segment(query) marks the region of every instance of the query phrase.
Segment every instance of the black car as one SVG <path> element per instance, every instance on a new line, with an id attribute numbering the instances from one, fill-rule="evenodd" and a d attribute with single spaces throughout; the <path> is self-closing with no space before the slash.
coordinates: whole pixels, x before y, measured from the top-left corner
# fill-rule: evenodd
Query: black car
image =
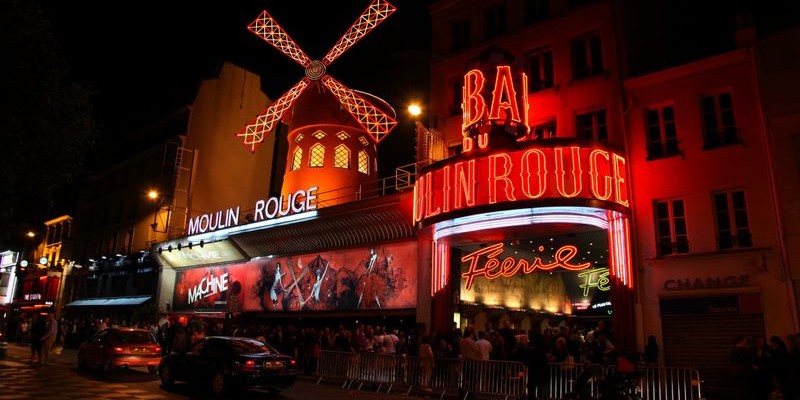
<path id="1" fill-rule="evenodd" d="M 253 339 L 237 337 L 210 336 L 194 342 L 186 353 L 174 353 L 163 357 L 159 366 L 159 375 L 162 385 L 167 388 L 177 381 L 183 381 L 201 384 L 210 383 L 212 391 L 216 396 L 233 389 L 248 388 L 268 389 L 271 393 L 277 393 L 286 388 L 293 386 L 299 374 L 295 358 L 282 354 L 269 345 Z"/>

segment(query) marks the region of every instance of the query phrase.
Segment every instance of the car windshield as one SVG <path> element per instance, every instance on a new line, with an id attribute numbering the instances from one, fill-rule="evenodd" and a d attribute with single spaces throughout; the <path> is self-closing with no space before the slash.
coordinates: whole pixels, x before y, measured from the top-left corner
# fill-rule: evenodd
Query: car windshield
<path id="1" fill-rule="evenodd" d="M 254 354 L 259 354 L 263 353 L 270 354 L 276 354 L 278 353 L 275 349 L 268 345 L 254 340 L 235 340 L 231 342 L 231 346 L 235 354 L 243 355 Z"/>
<path id="2" fill-rule="evenodd" d="M 154 340 L 149 332 L 143 331 L 120 331 L 118 335 L 118 343 L 150 343 L 154 342 Z"/>

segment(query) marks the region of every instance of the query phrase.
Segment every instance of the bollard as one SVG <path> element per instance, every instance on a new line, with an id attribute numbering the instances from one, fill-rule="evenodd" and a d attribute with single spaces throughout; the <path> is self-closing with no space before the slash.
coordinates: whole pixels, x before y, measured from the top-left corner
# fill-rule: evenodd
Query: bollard
<path id="1" fill-rule="evenodd" d="M 8 342 L 4 341 L 0 342 L 0 358 L 2 358 L 6 357 L 8 348 Z"/>

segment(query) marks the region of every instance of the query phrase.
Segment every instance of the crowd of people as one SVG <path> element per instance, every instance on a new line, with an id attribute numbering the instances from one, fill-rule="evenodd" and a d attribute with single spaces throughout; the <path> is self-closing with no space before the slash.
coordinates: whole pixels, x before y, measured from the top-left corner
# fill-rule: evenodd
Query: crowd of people
<path id="1" fill-rule="evenodd" d="M 796 400 L 800 399 L 800 334 L 789 334 L 785 342 L 780 336 L 772 336 L 768 339 L 737 336 L 731 354 L 731 360 L 733 367 L 732 377 L 736 383 L 737 399 L 760 400 L 775 399 Z"/>

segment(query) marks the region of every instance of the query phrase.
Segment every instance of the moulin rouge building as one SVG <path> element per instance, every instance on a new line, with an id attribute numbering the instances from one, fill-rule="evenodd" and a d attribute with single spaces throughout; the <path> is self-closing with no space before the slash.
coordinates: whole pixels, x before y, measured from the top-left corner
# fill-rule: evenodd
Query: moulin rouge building
<path id="1" fill-rule="evenodd" d="M 602 319 L 611 326 L 616 347 L 628 352 L 640 349 L 649 334 L 662 344 L 664 364 L 697 366 L 705 378 L 723 370 L 733 335 L 783 334 L 794 331 L 795 308 L 771 198 L 770 165 L 740 161 L 767 159 L 751 53 L 743 49 L 637 78 L 623 78 L 614 8 L 607 2 L 573 5 L 556 2 L 504 2 L 473 8 L 470 1 L 440 1 L 431 8 L 434 53 L 441 55 L 431 66 L 429 114 L 418 134 L 418 160 L 426 162 L 411 185 L 389 195 L 371 198 L 362 194 L 382 187 L 376 180 L 376 147 L 393 126 L 393 110 L 380 99 L 344 89 L 315 62 L 290 47 L 282 49 L 308 70 L 305 78 L 237 136 L 253 151 L 278 118 L 290 123 L 282 196 L 266 196 L 253 204 L 232 204 L 217 212 L 192 214 L 194 230 L 184 238 L 156 244 L 163 265 L 159 309 L 179 313 L 242 313 L 258 317 L 349 318 L 396 316 L 442 332 L 452 324 L 497 327 L 508 321 L 518 329 L 565 325 L 590 328 Z M 258 35 L 276 27 L 264 15 L 253 24 Z M 444 143 L 447 153 L 432 156 L 433 143 Z M 696 348 L 704 348 L 704 358 L 697 360 Z M 291 118 L 282 113 L 294 106 Z"/>

